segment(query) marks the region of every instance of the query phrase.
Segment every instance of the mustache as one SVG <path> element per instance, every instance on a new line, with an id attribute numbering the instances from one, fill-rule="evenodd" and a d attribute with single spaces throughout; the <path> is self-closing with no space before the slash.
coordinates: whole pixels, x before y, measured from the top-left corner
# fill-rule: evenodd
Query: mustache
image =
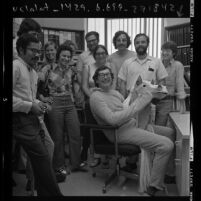
<path id="1" fill-rule="evenodd" d="M 138 49 L 143 48 L 141 49 L 146 49 L 146 47 L 140 46 L 136 49 Z"/>

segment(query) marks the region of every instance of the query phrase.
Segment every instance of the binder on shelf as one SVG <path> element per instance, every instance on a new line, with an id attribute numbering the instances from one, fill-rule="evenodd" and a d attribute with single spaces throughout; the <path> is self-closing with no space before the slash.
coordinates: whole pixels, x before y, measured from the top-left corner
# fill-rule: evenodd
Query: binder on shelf
<path id="1" fill-rule="evenodd" d="M 176 59 L 181 62 L 182 62 L 181 55 L 181 48 L 178 48 L 177 53 Z"/>
<path id="2" fill-rule="evenodd" d="M 187 32 L 186 37 L 187 35 L 186 40 L 187 44 L 190 44 L 190 26 L 191 25 L 187 26 Z"/>

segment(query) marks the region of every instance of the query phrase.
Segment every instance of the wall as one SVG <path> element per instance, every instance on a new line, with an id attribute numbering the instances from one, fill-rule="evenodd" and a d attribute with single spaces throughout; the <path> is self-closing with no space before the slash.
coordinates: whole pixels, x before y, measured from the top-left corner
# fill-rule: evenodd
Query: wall
<path id="1" fill-rule="evenodd" d="M 84 30 L 84 18 L 32 18 L 35 20 L 43 27 L 52 28 L 66 29 L 77 30 Z"/>
<path id="2" fill-rule="evenodd" d="M 188 23 L 190 22 L 190 18 L 164 18 L 164 27 L 167 27 L 181 24 Z"/>

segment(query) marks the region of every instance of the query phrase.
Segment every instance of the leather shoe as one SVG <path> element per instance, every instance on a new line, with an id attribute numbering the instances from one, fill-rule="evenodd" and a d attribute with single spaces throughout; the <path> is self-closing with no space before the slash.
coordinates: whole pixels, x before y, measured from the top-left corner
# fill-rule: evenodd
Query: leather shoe
<path id="1" fill-rule="evenodd" d="M 158 189 L 152 186 L 150 186 L 146 189 L 148 190 L 146 191 L 148 195 L 153 196 L 151 197 L 155 196 L 156 192 L 159 191 Z"/>
<path id="2" fill-rule="evenodd" d="M 63 168 L 58 169 L 55 173 L 56 179 L 58 183 L 63 182 L 65 181 L 67 174 L 67 170 L 66 172 L 65 168 L 61 167 Z"/>
<path id="3" fill-rule="evenodd" d="M 87 165 L 87 161 L 83 161 L 82 163 L 81 161 L 80 167 L 82 168 L 86 166 Z"/>
<path id="4" fill-rule="evenodd" d="M 99 164 L 100 166 L 101 160 L 100 158 L 94 158 L 94 160 L 95 161 L 91 162 L 90 167 L 97 167 Z"/>
<path id="5" fill-rule="evenodd" d="M 165 174 L 164 183 L 169 184 L 175 184 L 176 182 L 176 180 L 175 176 L 172 176 L 166 175 Z"/>
<path id="6" fill-rule="evenodd" d="M 83 167 L 79 167 L 71 169 L 71 172 L 88 172 L 88 170 Z"/>

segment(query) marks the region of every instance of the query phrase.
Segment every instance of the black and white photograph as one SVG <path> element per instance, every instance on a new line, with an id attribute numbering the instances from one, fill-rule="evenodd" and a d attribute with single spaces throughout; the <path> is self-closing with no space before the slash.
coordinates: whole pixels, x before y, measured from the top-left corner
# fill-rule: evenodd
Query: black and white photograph
<path id="1" fill-rule="evenodd" d="M 53 8 L 47 3 L 19 4 L 15 3 L 12 7 L 13 15 L 10 20 L 12 24 L 12 41 L 10 41 L 12 52 L 5 56 L 3 66 L 4 82 L 5 89 L 9 71 L 11 92 L 10 96 L 4 96 L 4 103 L 10 103 L 11 112 L 9 129 L 12 133 L 5 143 L 9 141 L 10 145 L 3 151 L 3 168 L 7 162 L 7 155 L 10 157 L 9 173 L 12 197 L 54 197 L 73 196 L 132 197 L 152 199 L 159 197 L 176 199 L 192 200 L 192 182 L 193 173 L 192 166 L 194 159 L 194 139 L 191 118 L 191 71 L 193 60 L 193 50 L 192 46 L 193 34 L 191 20 L 194 15 L 193 1 L 188 1 L 192 7 L 187 8 L 182 4 L 155 3 L 148 5 L 130 3 L 128 8 L 125 3 L 116 2 L 104 4 L 97 2 L 91 14 L 87 3 L 74 4 L 64 0 Z M 6 72 L 6 66 L 8 58 L 12 67 Z M 75 15 L 66 14 L 67 10 Z M 7 154 L 8 147 L 10 147 L 10 154 Z M 131 16 L 126 12 L 132 11 Z M 89 12 L 88 16 L 82 12 Z M 93 16 L 96 11 L 98 16 Z"/>

